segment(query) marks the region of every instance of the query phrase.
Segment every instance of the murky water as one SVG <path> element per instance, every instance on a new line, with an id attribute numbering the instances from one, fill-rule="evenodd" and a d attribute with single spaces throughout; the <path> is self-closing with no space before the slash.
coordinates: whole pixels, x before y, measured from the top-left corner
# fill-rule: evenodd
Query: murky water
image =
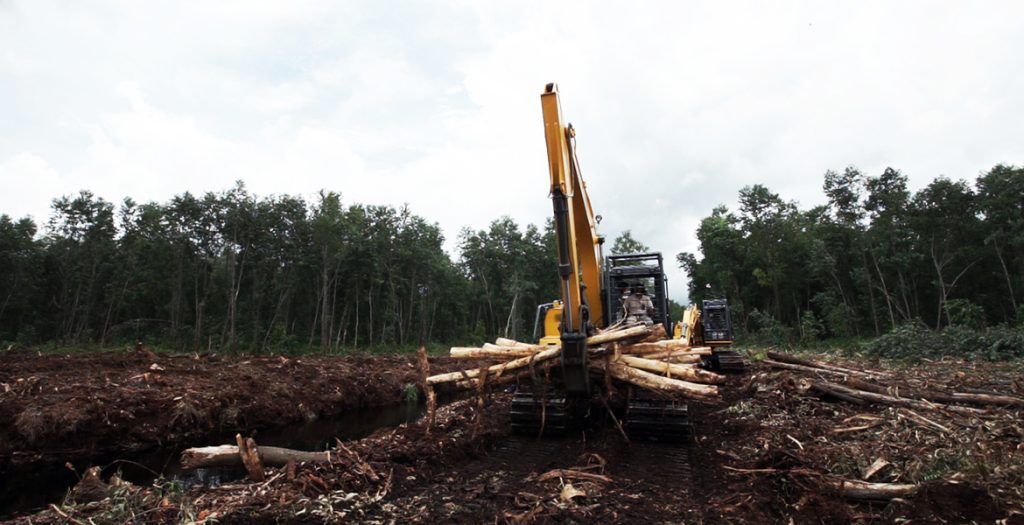
<path id="1" fill-rule="evenodd" d="M 344 440 L 363 438 L 379 428 L 391 427 L 418 419 L 424 412 L 423 406 L 413 403 L 351 411 L 329 418 L 288 426 L 259 430 L 253 437 L 259 445 L 284 447 L 310 451 L 325 450 L 334 444 L 335 437 Z M 75 468 L 80 472 L 90 465 L 103 466 L 103 479 L 119 471 L 123 479 L 138 485 L 151 484 L 158 476 L 182 482 L 185 486 L 202 485 L 213 486 L 245 477 L 245 471 L 241 469 L 201 469 L 194 471 L 183 471 L 179 461 L 181 451 L 189 446 L 201 446 L 234 443 L 234 432 L 208 437 L 200 442 L 176 448 L 157 449 L 128 456 L 100 456 L 76 461 Z M 52 503 L 60 503 L 77 480 L 77 475 L 63 465 L 51 465 L 29 471 L 10 472 L 0 480 L 0 519 L 31 513 Z"/>

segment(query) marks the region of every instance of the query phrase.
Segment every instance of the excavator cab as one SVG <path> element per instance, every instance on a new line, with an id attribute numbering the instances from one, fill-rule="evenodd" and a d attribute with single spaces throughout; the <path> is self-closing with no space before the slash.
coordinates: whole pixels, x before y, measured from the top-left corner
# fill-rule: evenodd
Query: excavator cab
<path id="1" fill-rule="evenodd" d="M 665 328 L 665 333 L 672 333 L 673 322 L 669 311 L 667 289 L 667 279 L 664 272 L 662 253 L 642 253 L 640 254 L 610 255 L 605 257 L 604 281 L 602 291 L 603 311 L 606 317 L 603 326 L 611 326 L 623 319 L 625 315 L 621 302 L 622 291 L 638 284 L 644 287 L 646 294 L 651 298 L 655 311 L 650 317 L 655 324 L 662 324 Z"/>

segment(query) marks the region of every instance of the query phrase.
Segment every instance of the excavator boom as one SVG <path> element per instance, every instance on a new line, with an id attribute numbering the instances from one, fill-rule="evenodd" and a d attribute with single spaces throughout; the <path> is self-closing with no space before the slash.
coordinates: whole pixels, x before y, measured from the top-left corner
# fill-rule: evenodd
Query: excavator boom
<path id="1" fill-rule="evenodd" d="M 601 239 L 596 230 L 596 222 L 574 152 L 574 130 L 563 121 L 557 87 L 553 83 L 547 85 L 541 97 L 550 176 L 550 196 L 552 200 L 559 266 L 560 290 L 562 303 L 561 334 L 563 376 L 567 392 L 573 395 L 588 395 L 590 384 L 587 360 L 586 337 L 603 318 L 601 298 Z"/>

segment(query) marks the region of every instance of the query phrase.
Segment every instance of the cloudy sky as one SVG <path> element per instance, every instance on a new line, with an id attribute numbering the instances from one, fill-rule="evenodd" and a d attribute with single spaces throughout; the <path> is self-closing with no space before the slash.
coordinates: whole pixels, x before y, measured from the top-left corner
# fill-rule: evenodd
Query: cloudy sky
<path id="1" fill-rule="evenodd" d="M 501 214 L 540 225 L 550 213 L 539 94 L 546 82 L 559 82 L 566 117 L 578 130 L 579 157 L 604 234 L 612 238 L 624 229 L 667 255 L 696 248 L 695 226 L 719 202 L 734 207 L 738 189 L 759 182 L 805 206 L 819 203 L 822 172 L 852 164 L 873 175 L 890 165 L 902 169 L 916 189 L 939 175 L 970 180 L 996 163 L 1024 164 L 1024 2 L 670 2 L 558 2 L 114 1 L 0 1 L 0 213 L 46 220 L 50 199 L 86 188 L 108 199 L 165 200 L 176 193 L 222 190 L 241 178 L 256 194 L 313 194 L 321 188 L 339 191 L 348 202 L 407 204 L 445 229 L 451 249 L 460 227 L 481 228 Z M 673 298 L 685 298 L 683 274 L 670 270 Z"/>

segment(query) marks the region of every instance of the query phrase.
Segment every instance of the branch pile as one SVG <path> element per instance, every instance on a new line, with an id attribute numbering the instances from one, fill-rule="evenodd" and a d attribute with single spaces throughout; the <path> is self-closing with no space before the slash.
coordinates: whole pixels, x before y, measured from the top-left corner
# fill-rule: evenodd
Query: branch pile
<path id="1" fill-rule="evenodd" d="M 587 338 L 590 368 L 597 373 L 644 388 L 695 399 L 709 399 L 718 397 L 717 384 L 725 381 L 723 376 L 698 368 L 702 356 L 711 355 L 710 347 L 692 347 L 680 340 L 664 339 L 665 331 L 661 325 L 650 327 L 641 325 L 605 331 Z M 488 385 L 502 384 L 535 377 L 538 371 L 544 371 L 560 363 L 561 347 L 556 345 L 533 345 L 499 337 L 494 344 L 486 344 L 481 347 L 452 347 L 449 355 L 455 358 L 476 359 L 491 359 L 499 362 L 486 368 L 465 370 L 429 376 L 426 380 L 428 389 L 440 385 L 450 385 L 457 389 L 476 389 L 484 377 Z"/>

